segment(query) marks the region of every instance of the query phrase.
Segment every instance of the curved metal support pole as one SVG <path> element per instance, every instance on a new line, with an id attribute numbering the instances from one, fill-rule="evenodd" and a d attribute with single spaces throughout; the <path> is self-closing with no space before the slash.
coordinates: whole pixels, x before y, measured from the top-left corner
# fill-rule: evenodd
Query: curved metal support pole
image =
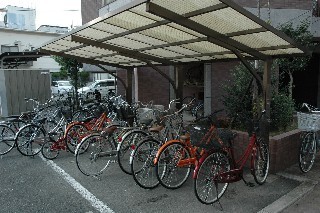
<path id="1" fill-rule="evenodd" d="M 127 86 L 124 80 L 120 78 L 116 75 L 102 66 L 103 65 L 96 65 L 96 64 L 94 65 L 100 68 L 107 73 L 111 75 L 121 82 L 121 83 L 124 87 L 126 90 Z"/>
<path id="2" fill-rule="evenodd" d="M 175 95 L 177 95 L 177 88 L 175 82 L 167 75 L 161 70 L 160 69 L 149 62 L 146 61 L 147 65 L 154 69 L 156 71 L 165 78 L 167 79 L 172 86 L 174 90 Z"/>

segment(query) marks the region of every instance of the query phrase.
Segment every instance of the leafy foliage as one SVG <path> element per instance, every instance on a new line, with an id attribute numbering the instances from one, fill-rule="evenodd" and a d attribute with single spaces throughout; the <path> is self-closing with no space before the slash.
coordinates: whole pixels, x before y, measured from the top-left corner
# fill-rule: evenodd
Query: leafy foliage
<path id="1" fill-rule="evenodd" d="M 297 43 L 306 47 L 312 47 L 312 40 L 313 36 L 312 35 L 308 29 L 310 25 L 311 24 L 307 21 L 302 21 L 300 25 L 298 25 L 295 29 L 292 22 L 287 23 L 279 26 L 280 30 L 290 37 L 291 38 Z M 311 57 L 312 56 L 305 56 L 303 57 L 299 57 L 283 58 L 275 60 L 277 61 L 277 62 L 280 66 L 280 68 L 286 71 L 290 70 L 292 72 L 303 70 L 305 68 Z"/>
<path id="2" fill-rule="evenodd" d="M 227 113 L 230 118 L 234 118 L 233 127 L 240 130 L 247 130 L 247 121 L 255 117 L 261 108 L 262 102 L 262 97 L 260 96 L 256 98 L 258 100 L 254 100 L 253 87 L 249 87 L 252 77 L 248 70 L 242 65 L 240 65 L 231 70 L 232 78 L 227 82 L 223 85 L 223 89 L 226 95 L 223 96 L 222 101 L 226 109 Z M 294 102 L 285 92 L 281 91 L 278 93 L 276 93 L 274 88 L 272 88 L 271 113 L 271 122 L 272 130 L 285 130 L 290 125 L 292 121 L 292 117 L 294 110 Z M 274 83 L 275 79 L 272 75 L 272 83 Z"/>
<path id="3" fill-rule="evenodd" d="M 271 113 L 270 118 L 271 116 L 271 127 L 273 127 L 273 130 L 281 130 L 286 131 L 287 127 L 292 123 L 292 116 L 294 112 L 295 108 L 294 107 L 294 102 L 290 97 L 283 93 L 278 93 L 280 94 L 274 94 L 271 101 Z"/>

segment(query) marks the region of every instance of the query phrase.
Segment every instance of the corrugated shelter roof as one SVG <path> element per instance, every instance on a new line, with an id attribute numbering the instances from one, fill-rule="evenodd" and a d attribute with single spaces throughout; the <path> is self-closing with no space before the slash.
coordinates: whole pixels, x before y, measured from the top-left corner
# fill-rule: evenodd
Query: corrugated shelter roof
<path id="1" fill-rule="evenodd" d="M 278 57 L 283 57 L 295 54 L 306 54 L 306 50 L 294 43 L 292 39 L 255 16 L 230 0 L 136 0 L 121 8 L 96 19 L 66 34 L 43 45 L 40 50 L 46 53 L 79 59 L 86 63 L 99 64 L 105 64 L 118 67 L 135 67 L 152 65 L 172 65 L 191 62 L 211 62 L 216 60 L 237 58 L 236 52 L 249 59 L 263 59 Z"/>

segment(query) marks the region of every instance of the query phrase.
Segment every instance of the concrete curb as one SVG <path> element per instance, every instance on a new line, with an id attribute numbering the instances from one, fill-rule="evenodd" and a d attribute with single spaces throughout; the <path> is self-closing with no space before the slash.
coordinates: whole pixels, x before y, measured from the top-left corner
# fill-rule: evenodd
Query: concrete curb
<path id="1" fill-rule="evenodd" d="M 277 176 L 278 175 L 288 179 L 292 179 L 301 182 L 301 184 L 292 190 L 288 193 L 269 205 L 264 208 L 257 213 L 278 213 L 282 211 L 286 208 L 288 207 L 314 189 L 314 187 L 319 183 L 316 181 L 314 181 L 303 177 L 290 174 L 282 172 L 277 173 Z"/>

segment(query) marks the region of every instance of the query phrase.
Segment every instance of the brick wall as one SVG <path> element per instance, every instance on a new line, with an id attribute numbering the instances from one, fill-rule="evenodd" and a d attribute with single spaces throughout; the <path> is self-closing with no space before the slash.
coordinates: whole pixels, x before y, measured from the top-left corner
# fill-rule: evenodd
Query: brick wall
<path id="1" fill-rule="evenodd" d="M 234 68 L 235 66 L 239 64 L 239 62 L 218 62 L 216 63 L 212 63 L 212 83 L 211 87 L 212 93 L 212 108 L 213 110 L 220 109 L 224 108 L 224 107 L 220 99 L 224 93 L 222 87 L 225 83 L 226 84 L 228 79 L 231 80 L 230 77 L 230 70 Z"/>
<path id="2" fill-rule="evenodd" d="M 143 102 L 148 102 L 152 100 L 153 100 L 153 103 L 159 105 L 164 105 L 166 109 L 167 108 L 169 101 L 169 85 L 170 87 L 169 81 L 159 74 L 158 72 L 151 68 L 142 68 L 138 69 L 138 79 L 139 83 L 138 87 L 139 93 L 139 100 Z M 169 75 L 169 67 L 159 67 L 162 71 L 168 75 Z"/>
<path id="3" fill-rule="evenodd" d="M 299 150 L 300 146 L 300 130 L 294 130 L 269 138 L 270 158 L 270 167 L 269 169 L 270 173 L 276 173 L 285 169 L 293 165 L 298 163 Z M 235 158 L 238 159 L 244 152 L 247 146 L 249 141 L 248 137 L 248 133 L 244 132 L 237 132 L 237 136 L 234 142 Z M 245 166 L 250 166 L 250 157 L 249 160 Z"/>

